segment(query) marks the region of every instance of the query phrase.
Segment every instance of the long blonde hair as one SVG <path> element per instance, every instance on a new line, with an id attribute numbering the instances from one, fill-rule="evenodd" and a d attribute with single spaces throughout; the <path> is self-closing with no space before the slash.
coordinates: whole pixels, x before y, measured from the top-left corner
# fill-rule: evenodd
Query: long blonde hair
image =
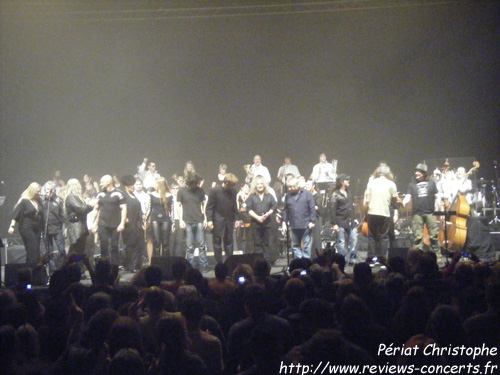
<path id="1" fill-rule="evenodd" d="M 256 190 L 256 186 L 259 181 L 263 181 L 262 182 L 264 185 L 264 194 L 268 194 L 269 192 L 269 185 L 265 179 L 264 177 L 259 175 L 259 176 L 254 177 L 252 181 L 250 190 L 249 194 L 257 193 Z"/>
<path id="2" fill-rule="evenodd" d="M 36 196 L 38 192 L 41 188 L 40 184 L 36 182 L 32 182 L 28 187 L 26 190 L 24 190 L 20 197 L 20 198 L 16 205 L 23 199 L 26 199 L 31 200 Z"/>
<path id="3" fill-rule="evenodd" d="M 158 194 L 162 203 L 164 206 L 166 211 L 169 212 L 170 207 L 168 206 L 168 202 L 167 198 L 170 193 L 170 189 L 168 183 L 166 179 L 162 177 L 160 177 L 156 179 L 156 191 Z"/>
<path id="4" fill-rule="evenodd" d="M 83 199 L 82 187 L 80 181 L 77 179 L 73 178 L 69 180 L 68 179 L 66 191 L 65 198 L 66 199 L 68 195 L 74 195 L 78 196 Z"/>
<path id="5" fill-rule="evenodd" d="M 195 167 L 193 162 L 190 160 L 188 160 L 185 165 L 184 172 L 185 177 L 188 173 L 196 173 Z M 189 172 L 188 169 L 188 165 L 191 165 L 191 169 Z"/>
<path id="6" fill-rule="evenodd" d="M 82 187 L 80 181 L 77 179 L 73 178 L 69 180 L 68 180 L 64 197 L 64 211 L 66 214 L 66 201 L 68 197 L 68 196 L 73 195 L 79 198 L 83 202 L 85 202 L 82 192 Z"/>

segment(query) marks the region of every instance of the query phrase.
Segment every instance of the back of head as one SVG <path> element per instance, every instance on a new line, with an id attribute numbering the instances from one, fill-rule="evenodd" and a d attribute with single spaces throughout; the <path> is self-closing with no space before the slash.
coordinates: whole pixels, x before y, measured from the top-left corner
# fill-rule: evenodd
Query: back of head
<path id="1" fill-rule="evenodd" d="M 122 348 L 133 348 L 141 352 L 142 350 L 142 342 L 138 324 L 134 319 L 124 316 L 119 316 L 114 322 L 109 332 L 107 341 L 108 343 L 110 355 L 113 356 Z"/>
<path id="2" fill-rule="evenodd" d="M 354 281 L 356 284 L 360 284 L 365 285 L 370 283 L 373 281 L 373 277 L 372 270 L 370 266 L 367 262 L 363 262 L 355 265 L 353 271 L 353 275 Z"/>
<path id="3" fill-rule="evenodd" d="M 333 253 L 331 259 L 332 263 L 336 263 L 341 271 L 344 272 L 346 261 L 345 263 L 345 259 L 343 255 L 339 253 Z"/>
<path id="4" fill-rule="evenodd" d="M 178 259 L 173 263 L 172 268 L 172 273 L 174 280 L 178 281 L 183 279 L 188 268 L 186 261 L 183 259 Z"/>
<path id="5" fill-rule="evenodd" d="M 143 362 L 141 356 L 137 350 L 130 348 L 123 348 L 118 351 L 112 359 L 109 365 L 108 375 L 146 375 L 145 367 Z"/>
<path id="6" fill-rule="evenodd" d="M 199 322 L 204 314 L 204 307 L 201 300 L 198 296 L 191 296 L 183 300 L 182 309 L 182 314 L 186 319 L 188 323 L 192 322 L 193 323 L 199 323 Z"/>
<path id="7" fill-rule="evenodd" d="M 149 265 L 151 266 L 146 267 L 144 276 L 145 278 L 146 283 L 149 287 L 154 286 L 159 286 L 161 285 L 162 277 L 162 272 L 161 268 L 158 267 L 153 265 Z"/>
<path id="8" fill-rule="evenodd" d="M 16 359 L 19 351 L 19 342 L 14 328 L 10 325 L 2 325 L 0 328 L 0 363 L 3 363 L 7 361 L 11 361 Z"/>
<path id="9" fill-rule="evenodd" d="M 329 329 L 334 327 L 335 323 L 335 314 L 334 307 L 333 303 L 327 301 L 319 298 L 311 298 L 304 301 L 301 305 L 299 311 L 300 311 L 301 319 L 302 321 L 307 322 L 308 328 L 309 326 L 313 332 L 319 329 Z"/>
<path id="10" fill-rule="evenodd" d="M 199 297 L 198 292 L 195 286 L 193 285 L 184 285 L 180 287 L 179 288 L 176 295 L 176 299 L 179 306 L 182 310 L 182 306 L 185 299 L 192 297 Z"/>
<path id="11" fill-rule="evenodd" d="M 310 259 L 306 258 L 295 258 L 290 262 L 289 269 L 290 274 L 293 270 L 297 269 L 301 269 L 306 270 L 312 265 L 312 261 Z"/>
<path id="12" fill-rule="evenodd" d="M 460 263 L 457 263 L 454 271 L 454 277 L 457 284 L 462 287 L 471 286 L 472 286 L 474 278 L 474 273 L 472 264 L 462 262 L 458 262 Z"/>
<path id="13" fill-rule="evenodd" d="M 419 257 L 419 261 L 417 267 L 417 272 L 419 276 L 427 279 L 436 277 L 439 271 L 436 260 L 436 255 L 432 252 L 426 252 Z"/>
<path id="14" fill-rule="evenodd" d="M 323 363 L 324 359 L 327 358 L 333 363 L 342 364 L 366 364 L 362 361 L 365 359 L 362 354 L 354 352 L 354 350 L 348 350 L 348 342 L 342 337 L 341 333 L 333 329 L 320 329 L 307 341 L 301 345 L 301 351 L 302 357 L 301 362 L 311 364 L 316 364 Z"/>
<path id="15" fill-rule="evenodd" d="M 435 342 L 432 338 L 428 337 L 423 334 L 418 334 L 413 336 L 404 344 L 404 348 L 411 348 L 414 350 L 403 352 L 406 353 L 411 353 L 411 355 L 404 354 L 400 355 L 397 363 L 401 365 L 411 365 L 413 364 L 416 369 L 420 368 L 424 365 L 433 367 L 437 365 L 442 365 L 443 363 L 444 357 L 438 356 L 431 356 L 424 354 L 424 350 L 427 346 L 435 344 Z M 414 373 L 418 374 L 423 373 L 418 370 Z"/>
<path id="16" fill-rule="evenodd" d="M 22 303 L 16 302 L 6 307 L 1 318 L 3 324 L 7 324 L 12 326 L 16 329 L 22 325 L 27 323 L 28 312 L 26 306 Z"/>
<path id="17" fill-rule="evenodd" d="M 284 298 L 287 303 L 294 307 L 298 308 L 305 299 L 307 295 L 306 287 L 302 281 L 298 278 L 292 278 L 287 281 L 284 287 Z"/>
<path id="18" fill-rule="evenodd" d="M 237 282 L 240 277 L 244 277 L 245 279 L 245 285 L 253 283 L 254 279 L 253 272 L 252 268 L 247 264 L 239 264 L 234 270 L 232 276 L 234 281 Z"/>
<path id="19" fill-rule="evenodd" d="M 186 177 L 186 186 L 191 190 L 197 187 L 200 183 L 202 179 L 200 175 L 196 173 L 189 172 Z"/>
<path id="20" fill-rule="evenodd" d="M 391 273 L 398 273 L 404 276 L 405 272 L 405 260 L 403 257 L 399 256 L 395 256 L 390 258 L 389 257 L 387 269 L 388 274 Z"/>
<path id="21" fill-rule="evenodd" d="M 368 307 L 364 301 L 354 294 L 349 294 L 342 302 L 340 313 L 340 318 L 344 325 L 350 329 L 364 329 L 370 321 L 371 313 Z"/>
<path id="22" fill-rule="evenodd" d="M 113 284 L 112 273 L 112 267 L 111 262 L 107 259 L 100 259 L 96 262 L 94 274 L 95 272 L 95 282 L 98 284 L 111 285 Z"/>
<path id="23" fill-rule="evenodd" d="M 107 308 L 97 311 L 90 319 L 88 325 L 88 330 L 87 332 L 88 338 L 91 342 L 93 347 L 100 349 L 102 345 L 106 340 L 109 332 L 114 322 L 119 316 L 118 312 L 117 312 L 111 308 Z"/>
<path id="24" fill-rule="evenodd" d="M 438 344 L 443 347 L 450 346 L 459 346 L 465 343 L 465 333 L 463 329 L 461 319 L 458 311 L 451 306 L 447 305 L 440 305 L 434 310 L 429 319 L 426 329 L 426 334 L 438 342 Z"/>
<path id="25" fill-rule="evenodd" d="M 158 342 L 164 346 L 166 352 L 177 353 L 181 352 L 185 349 L 186 345 L 187 336 L 185 328 L 180 319 L 173 317 L 163 317 L 157 322 L 156 327 L 156 333 Z"/>
<path id="26" fill-rule="evenodd" d="M 226 279 L 229 273 L 229 269 L 226 263 L 218 263 L 215 267 L 214 271 L 215 273 L 215 277 L 220 281 L 222 281 Z"/>
<path id="27" fill-rule="evenodd" d="M 24 324 L 17 329 L 16 333 L 19 340 L 21 352 L 26 359 L 34 359 L 38 357 L 40 349 L 38 337 L 38 333 L 32 325 L 28 324 Z"/>
<path id="28" fill-rule="evenodd" d="M 259 324 L 253 329 L 250 338 L 250 350 L 255 359 L 261 362 L 268 363 L 277 359 L 284 351 L 283 344 L 283 340 L 280 339 L 280 332 L 268 325 L 264 324 Z"/>
<path id="29" fill-rule="evenodd" d="M 132 186 L 135 184 L 136 180 L 134 176 L 130 175 L 126 175 L 122 177 L 121 181 L 122 185 L 128 187 L 128 186 Z"/>
<path id="30" fill-rule="evenodd" d="M 500 281 L 495 281 L 497 282 L 492 283 L 487 287 L 486 292 L 486 299 L 489 306 L 492 309 L 498 313 L 500 312 Z"/>
<path id="31" fill-rule="evenodd" d="M 167 297 L 166 292 L 159 287 L 154 286 L 147 289 L 144 296 L 144 300 L 145 306 L 149 309 L 151 313 L 158 313 L 166 309 L 167 301 Z"/>
<path id="32" fill-rule="evenodd" d="M 378 172 L 379 176 L 386 176 L 391 173 L 390 168 L 390 167 L 386 165 L 383 165 L 378 167 Z"/>
<path id="33" fill-rule="evenodd" d="M 248 310 L 251 316 L 254 316 L 263 314 L 267 311 L 268 299 L 267 295 L 263 287 L 256 285 L 249 285 L 245 287 L 244 300 L 244 305 Z"/>
<path id="34" fill-rule="evenodd" d="M 89 297 L 86 302 L 84 308 L 85 319 L 88 321 L 92 316 L 100 310 L 113 308 L 112 300 L 111 296 L 104 292 L 96 292 Z"/>
<path id="35" fill-rule="evenodd" d="M 253 265 L 253 272 L 255 277 L 258 278 L 264 278 L 270 275 L 270 272 L 271 268 L 269 262 L 264 258 L 256 258 Z"/>
<path id="36" fill-rule="evenodd" d="M 205 280 L 202 273 L 197 269 L 193 268 L 186 272 L 185 279 L 185 280 L 186 285 L 194 285 L 201 294 L 204 289 L 205 289 Z"/>

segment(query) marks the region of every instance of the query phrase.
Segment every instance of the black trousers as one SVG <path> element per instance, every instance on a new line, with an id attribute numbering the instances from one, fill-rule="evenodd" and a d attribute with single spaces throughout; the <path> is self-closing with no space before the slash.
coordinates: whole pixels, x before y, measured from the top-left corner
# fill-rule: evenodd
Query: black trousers
<path id="1" fill-rule="evenodd" d="M 154 248 L 153 255 L 157 257 L 160 256 L 171 256 L 169 249 L 170 244 L 171 224 L 170 220 L 166 221 L 152 221 L 151 223 L 153 236 Z"/>
<path id="2" fill-rule="evenodd" d="M 136 225 L 132 225 L 126 227 L 122 234 L 124 245 L 124 254 L 125 256 L 124 265 L 127 269 L 132 270 L 139 270 L 142 266 L 142 258 L 144 251 L 144 234 L 141 226 Z"/>
<path id="3" fill-rule="evenodd" d="M 389 239 L 390 221 L 390 217 L 388 217 L 377 215 L 372 215 L 368 214 L 367 218 L 369 233 L 369 238 L 368 255 L 371 256 L 375 255 L 378 256 L 386 256 L 389 248 Z"/>
<path id="4" fill-rule="evenodd" d="M 116 264 L 120 264 L 119 257 L 119 234 L 116 227 L 110 227 L 98 226 L 98 234 L 100 243 L 101 253 L 101 257 L 105 258 L 110 257 L 111 262 Z"/>
<path id="5" fill-rule="evenodd" d="M 222 248 L 222 240 L 224 244 L 224 251 L 226 258 L 233 255 L 234 243 L 233 234 L 234 225 L 234 221 L 226 218 L 217 218 L 214 222 L 214 228 L 212 233 L 213 239 L 213 247 L 215 259 L 216 263 L 223 263 Z"/>
<path id="6" fill-rule="evenodd" d="M 20 226 L 19 228 L 19 232 L 24 244 L 26 252 L 26 262 L 27 266 L 32 267 L 38 264 L 40 257 L 41 230 L 32 228 L 28 228 Z"/>
<path id="7" fill-rule="evenodd" d="M 252 222 L 251 227 L 252 225 L 252 233 L 254 245 L 253 251 L 257 253 L 261 253 L 264 255 L 265 259 L 269 260 L 271 255 L 269 249 L 271 227 L 257 224 Z"/>

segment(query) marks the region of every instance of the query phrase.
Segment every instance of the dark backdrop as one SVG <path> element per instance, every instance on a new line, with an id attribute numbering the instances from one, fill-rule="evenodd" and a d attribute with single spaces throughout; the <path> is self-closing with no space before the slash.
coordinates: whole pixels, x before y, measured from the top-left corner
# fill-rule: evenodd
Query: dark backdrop
<path id="1" fill-rule="evenodd" d="M 181 2 L 1 1 L 0 6 L 0 82 L 2 171 L 0 179 L 8 202 L 2 207 L 4 220 L 21 193 L 31 181 L 46 182 L 58 168 L 66 179 L 89 173 L 97 177 L 107 173 L 133 173 L 145 155 L 156 161 L 161 175 L 169 176 L 182 171 L 185 160 L 192 160 L 209 185 L 215 177 L 219 163 L 227 163 L 230 171 L 243 178 L 243 165 L 251 162 L 254 154 L 260 154 L 274 176 L 287 153 L 305 176 L 309 176 L 320 152 L 339 160 L 339 170 L 350 174 L 359 195 L 380 159 L 386 160 L 395 172 L 399 190 L 405 190 L 414 166 L 422 160 L 469 156 L 481 162 L 480 174 L 493 178 L 493 160 L 498 159 L 500 84 L 500 4 L 495 1 L 345 1 L 289 3 L 285 2 L 185 1 Z M 243 6 L 258 3 L 260 7 Z M 3 223 L 0 233 L 7 231 Z"/>

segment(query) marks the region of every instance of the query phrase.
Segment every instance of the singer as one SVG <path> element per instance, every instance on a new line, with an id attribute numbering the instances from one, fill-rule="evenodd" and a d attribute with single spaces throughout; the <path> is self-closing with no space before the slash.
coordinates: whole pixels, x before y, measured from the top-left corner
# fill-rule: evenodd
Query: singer
<path id="1" fill-rule="evenodd" d="M 283 212 L 283 230 L 287 230 L 287 225 L 291 230 L 292 247 L 294 258 L 298 259 L 311 257 L 312 240 L 311 231 L 315 226 L 316 215 L 315 211 L 315 202 L 313 196 L 308 190 L 300 189 L 298 179 L 292 178 L 287 182 L 288 192 L 285 196 L 285 206 Z"/>

